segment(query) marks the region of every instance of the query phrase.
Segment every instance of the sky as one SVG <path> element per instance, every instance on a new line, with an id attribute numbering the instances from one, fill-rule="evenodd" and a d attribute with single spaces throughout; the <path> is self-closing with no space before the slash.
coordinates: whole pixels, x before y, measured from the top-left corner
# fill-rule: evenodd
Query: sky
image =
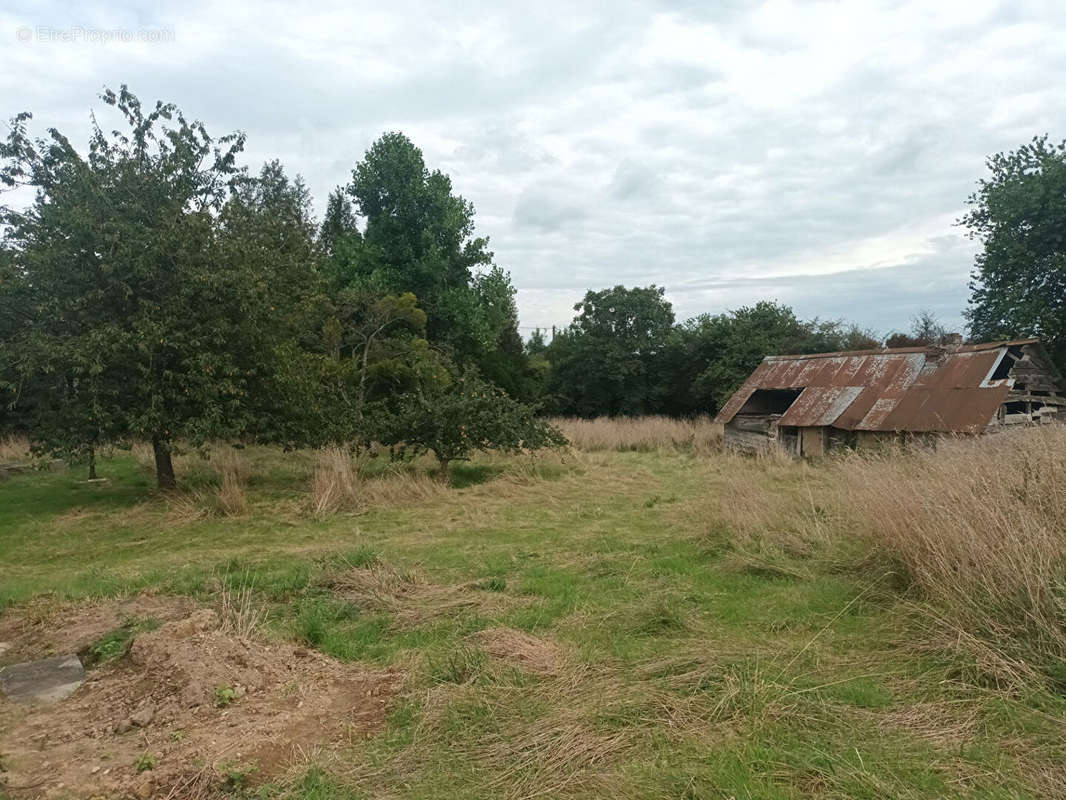
<path id="1" fill-rule="evenodd" d="M 617 285 L 664 285 L 678 319 L 733 309 L 768 298 L 792 305 L 801 318 L 846 319 L 882 334 L 907 328 L 917 310 L 932 310 L 950 328 L 961 328 L 976 245 L 956 223 L 991 153 L 1018 147 L 1039 133 L 1066 138 L 1066 3 L 1007 0 L 830 3 L 655 0 L 495 2 L 200 3 L 85 0 L 78 4 L 8 0 L 0 10 L 0 119 L 31 110 L 35 133 L 54 126 L 84 146 L 93 110 L 107 129 L 115 113 L 97 98 L 102 89 L 126 83 L 143 101 L 170 100 L 218 136 L 238 129 L 247 133 L 246 162 L 252 170 L 273 157 L 306 179 L 320 214 L 330 190 L 348 182 L 352 167 L 381 132 L 401 129 L 422 149 L 428 165 L 450 174 L 456 190 L 475 205 L 477 227 L 516 285 L 522 330 L 568 324 L 584 291 Z"/>

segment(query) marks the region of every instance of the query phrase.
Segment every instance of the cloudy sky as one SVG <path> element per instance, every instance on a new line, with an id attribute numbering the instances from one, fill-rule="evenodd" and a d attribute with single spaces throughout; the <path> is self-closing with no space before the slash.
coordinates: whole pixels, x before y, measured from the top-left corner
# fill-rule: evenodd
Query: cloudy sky
<path id="1" fill-rule="evenodd" d="M 954 224 L 990 153 L 1016 147 L 1040 132 L 1066 138 L 1066 3 L 1023 0 L 812 3 L 727 0 L 494 3 L 453 2 L 317 3 L 84 2 L 77 4 L 7 0 L 0 13 L 0 117 L 32 110 L 37 131 L 54 125 L 84 143 L 91 109 L 110 119 L 96 95 L 125 81 L 144 100 L 172 100 L 217 136 L 238 128 L 248 133 L 247 164 L 276 157 L 307 179 L 319 209 L 373 140 L 387 129 L 405 131 L 476 207 L 479 233 L 490 235 L 497 262 L 513 273 L 524 328 L 566 323 L 584 290 L 612 285 L 664 284 L 679 318 L 777 298 L 807 317 L 847 318 L 881 332 L 906 327 L 917 309 L 930 309 L 951 325 L 961 325 L 974 246 Z"/>

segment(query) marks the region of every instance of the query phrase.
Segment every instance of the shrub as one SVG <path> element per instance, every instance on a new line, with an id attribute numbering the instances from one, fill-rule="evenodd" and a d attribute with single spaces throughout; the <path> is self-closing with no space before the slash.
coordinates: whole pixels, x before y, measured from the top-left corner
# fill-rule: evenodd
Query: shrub
<path id="1" fill-rule="evenodd" d="M 534 409 L 515 401 L 499 389 L 467 373 L 458 377 L 446 386 L 432 388 L 403 398 L 395 412 L 383 417 L 380 432 L 381 441 L 386 444 L 403 444 L 422 450 L 431 449 L 439 461 L 441 477 L 447 479 L 449 463 L 458 460 L 468 460 L 475 451 L 490 451 L 517 452 L 564 446 L 568 441 L 557 428 L 535 416 Z"/>

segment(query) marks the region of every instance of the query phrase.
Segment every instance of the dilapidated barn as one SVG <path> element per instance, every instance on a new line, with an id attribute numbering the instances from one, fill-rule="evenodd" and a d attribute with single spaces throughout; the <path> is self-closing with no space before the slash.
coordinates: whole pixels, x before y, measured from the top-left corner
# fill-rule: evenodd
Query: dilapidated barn
<path id="1" fill-rule="evenodd" d="M 978 434 L 1012 425 L 1037 424 L 1066 419 L 1066 385 L 1037 338 L 984 344 L 915 347 L 807 355 L 767 356 L 718 414 L 717 421 L 724 425 L 724 441 L 727 447 L 756 453 L 778 447 L 796 456 L 816 456 L 835 446 L 861 446 L 899 437 L 945 434 Z"/>

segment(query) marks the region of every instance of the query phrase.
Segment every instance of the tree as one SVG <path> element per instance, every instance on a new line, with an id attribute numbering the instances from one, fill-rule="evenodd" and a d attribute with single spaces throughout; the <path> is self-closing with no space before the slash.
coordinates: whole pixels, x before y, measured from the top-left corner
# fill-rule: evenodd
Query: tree
<path id="1" fill-rule="evenodd" d="M 885 346 L 891 348 L 914 347 L 943 344 L 950 339 L 959 338 L 958 334 L 948 333 L 932 311 L 922 309 L 911 319 L 911 328 L 909 334 L 899 333 L 892 333 L 885 341 Z"/>
<path id="2" fill-rule="evenodd" d="M 400 444 L 433 451 L 439 463 L 442 478 L 447 479 L 452 461 L 469 459 L 474 452 L 495 450 L 509 452 L 565 446 L 567 441 L 560 431 L 548 423 L 537 418 L 533 408 L 518 402 L 496 387 L 470 374 L 462 374 L 451 382 L 427 387 L 421 391 L 404 395 L 394 413 L 384 419 L 378 438 L 385 444 Z"/>
<path id="3" fill-rule="evenodd" d="M 328 255 L 333 255 L 350 239 L 360 240 L 361 236 L 357 226 L 350 201 L 343 189 L 339 188 L 331 192 L 328 198 L 325 215 L 319 231 L 319 244 Z"/>
<path id="4" fill-rule="evenodd" d="M 353 170 L 351 183 L 347 189 L 365 223 L 360 270 L 370 285 L 384 293 L 413 292 L 427 311 L 430 340 L 446 343 L 456 332 L 452 323 L 463 321 L 475 268 L 492 264 L 492 253 L 487 250 L 487 239 L 474 236 L 474 208 L 468 201 L 453 193 L 450 178 L 438 170 L 428 171 L 420 150 L 402 133 L 390 132 L 377 139 Z"/>
<path id="5" fill-rule="evenodd" d="M 366 225 L 360 243 L 344 254 L 336 269 L 346 286 L 359 286 L 381 294 L 414 293 L 427 315 L 427 337 L 461 365 L 475 365 L 511 390 L 521 393 L 524 365 L 514 300 L 515 291 L 508 274 L 494 264 L 487 238 L 475 236 L 473 204 L 453 192 L 450 178 L 440 171 L 427 169 L 421 152 L 403 133 L 391 132 L 379 138 L 353 170 L 352 181 L 347 190 Z"/>
<path id="6" fill-rule="evenodd" d="M 165 489 L 175 486 L 171 452 L 174 441 L 238 435 L 248 426 L 255 407 L 248 395 L 274 365 L 271 331 L 276 328 L 293 275 L 278 275 L 272 260 L 255 270 L 224 229 L 223 210 L 232 190 L 238 191 L 245 176 L 235 163 L 245 141 L 240 133 L 212 139 L 201 122 L 187 120 L 174 105 L 160 102 L 147 112 L 124 85 L 118 93 L 106 90 L 101 99 L 121 113 L 128 130 L 106 134 L 94 120 L 87 157 L 82 157 L 61 133 L 52 128 L 47 139 L 32 140 L 25 131 L 30 114 L 19 115 L 0 151 L 0 179 L 9 186 L 24 185 L 36 188 L 36 200 L 26 211 L 3 209 L 7 246 L 14 254 L 16 280 L 0 292 L 22 295 L 27 312 L 9 347 L 23 375 L 53 387 L 68 386 L 42 413 L 31 431 L 40 446 L 59 453 L 84 444 L 85 433 L 64 423 L 69 416 L 89 416 L 102 440 L 145 438 L 153 443 L 158 486 Z"/>
<path id="7" fill-rule="evenodd" d="M 531 356 L 542 355 L 548 350 L 548 343 L 546 339 L 546 332 L 539 327 L 534 329 L 525 345 L 526 353 Z"/>
<path id="8" fill-rule="evenodd" d="M 1042 337 L 1059 367 L 1066 367 L 1066 141 L 1053 145 L 1044 134 L 1014 151 L 998 153 L 986 160 L 991 176 L 978 181 L 978 189 L 968 200 L 969 210 L 960 220 L 972 238 L 979 240 L 983 246 L 975 261 L 969 306 L 966 313 L 972 339 L 991 340 L 1029 336 Z"/>
<path id="9" fill-rule="evenodd" d="M 574 308 L 578 313 L 569 327 L 554 338 L 548 350 L 548 357 L 552 367 L 549 380 L 549 389 L 558 412 L 582 416 L 607 415 L 633 415 L 649 413 L 657 408 L 663 391 L 658 360 L 665 346 L 674 322 L 674 313 L 663 288 L 653 286 L 628 289 L 621 285 L 600 291 L 589 291 Z"/>
<path id="10" fill-rule="evenodd" d="M 714 413 L 767 355 L 826 352 L 878 348 L 879 342 L 871 334 L 841 321 L 799 320 L 791 307 L 773 302 L 762 301 L 752 306 L 717 315 L 702 315 L 676 326 L 672 332 L 662 359 L 663 382 L 666 387 L 662 408 L 665 413 L 681 415 Z"/>
<path id="11" fill-rule="evenodd" d="M 702 396 L 710 399 L 714 411 L 720 407 L 767 355 L 805 349 L 798 344 L 805 339 L 807 332 L 791 307 L 771 301 L 760 301 L 753 306 L 741 308 L 727 314 L 705 321 L 713 351 L 712 359 L 694 380 L 694 389 Z"/>

